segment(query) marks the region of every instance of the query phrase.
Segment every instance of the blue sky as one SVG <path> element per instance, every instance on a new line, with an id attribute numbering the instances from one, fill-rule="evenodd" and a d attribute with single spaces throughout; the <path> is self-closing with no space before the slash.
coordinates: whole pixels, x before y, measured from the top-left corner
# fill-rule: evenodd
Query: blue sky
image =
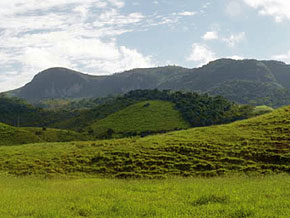
<path id="1" fill-rule="evenodd" d="M 237 59 L 251 58 L 260 59 L 274 59 L 290 63 L 290 1 L 281 0 L 121 0 L 13 0 L 0 2 L 0 92 L 20 87 L 31 80 L 35 74 L 47 68 L 59 66 L 71 68 L 83 72 L 96 75 L 110 74 L 140 67 L 149 67 L 169 65 L 178 65 L 191 68 L 197 67 L 216 59 L 225 57 Z"/>

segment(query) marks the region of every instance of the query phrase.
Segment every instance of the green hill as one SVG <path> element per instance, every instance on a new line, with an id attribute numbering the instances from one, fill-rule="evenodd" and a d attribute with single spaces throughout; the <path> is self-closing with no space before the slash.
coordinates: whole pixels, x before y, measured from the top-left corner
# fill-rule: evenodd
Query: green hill
<path id="1" fill-rule="evenodd" d="M 254 118 L 225 125 L 197 128 L 141 138 L 102 140 L 94 142 L 60 143 L 52 143 L 34 144 L 19 146 L 8 146 L 0 147 L 0 170 L 15 174 L 22 174 L 81 173 L 121 178 L 128 177 L 163 177 L 169 175 L 194 176 L 198 175 L 211 176 L 238 173 L 260 174 L 290 172 L 290 107 L 284 107 L 271 113 Z"/>
<path id="2" fill-rule="evenodd" d="M 189 123 L 185 122 L 182 117 L 179 111 L 176 110 L 173 103 L 166 101 L 142 101 L 126 108 L 113 114 L 112 114 L 105 118 L 97 121 L 90 126 L 90 129 L 99 136 L 110 134 L 131 135 L 145 133 L 167 131 L 177 129 L 185 129 L 190 127 Z"/>
<path id="3" fill-rule="evenodd" d="M 83 141 L 88 140 L 91 138 L 90 137 L 74 131 L 69 130 L 65 130 L 49 128 L 28 127 L 27 127 L 23 127 L 20 129 L 23 129 L 39 137 L 41 141 L 48 142 L 60 142 L 79 141 Z"/>
<path id="4" fill-rule="evenodd" d="M 29 131 L 25 130 L 25 129 L 13 127 L 2 123 L 0 123 L 0 145 L 9 145 L 22 144 L 39 142 L 41 141 L 38 136 L 37 136 Z"/>
<path id="5" fill-rule="evenodd" d="M 0 124 L 0 146 L 3 145 L 15 145 L 32 143 L 47 142 L 59 142 L 76 141 L 80 141 L 87 140 L 90 138 L 89 137 L 73 131 L 65 130 L 40 128 L 22 127 L 14 127 L 1 123 Z"/>
<path id="6" fill-rule="evenodd" d="M 248 118 L 254 115 L 253 113 L 254 107 L 247 105 L 240 106 L 229 101 L 222 97 L 212 97 L 208 95 L 186 92 L 176 92 L 168 90 L 161 91 L 157 90 L 134 90 L 122 96 L 111 98 L 95 107 L 90 109 L 72 112 L 77 115 L 68 119 L 64 119 L 51 125 L 49 127 L 76 130 L 74 131 L 86 132 L 99 138 L 110 137 L 114 132 L 123 133 L 119 136 L 145 135 L 162 131 L 184 128 L 183 126 L 176 125 L 172 127 L 171 119 L 166 121 L 158 118 L 166 116 L 172 117 L 166 112 L 174 110 L 178 111 L 183 120 L 191 126 L 195 127 L 226 123 Z M 143 106 L 147 103 L 145 101 L 169 102 L 163 105 L 159 104 L 148 105 L 149 107 Z M 145 102 L 144 104 L 140 103 L 139 107 L 133 107 L 128 110 L 126 108 L 140 102 Z M 112 125 L 123 125 L 115 131 Z M 151 108 L 154 112 L 154 117 L 150 118 L 151 114 Z M 143 123 L 144 117 L 147 123 Z M 150 129 L 145 126 L 151 125 Z M 126 110 L 119 114 L 121 110 Z M 162 126 L 158 126 L 163 122 Z M 116 116 L 112 114 L 117 113 Z M 127 121 L 131 123 L 128 125 Z M 165 127 L 167 125 L 171 128 Z"/>

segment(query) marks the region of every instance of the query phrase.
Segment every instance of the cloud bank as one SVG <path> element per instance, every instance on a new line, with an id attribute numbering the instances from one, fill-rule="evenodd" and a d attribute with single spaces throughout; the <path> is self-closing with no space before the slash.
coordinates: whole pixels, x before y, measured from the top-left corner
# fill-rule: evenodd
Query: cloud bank
<path id="1" fill-rule="evenodd" d="M 277 22 L 281 22 L 285 20 L 290 20 L 290 1 L 288 0 L 243 0 L 246 4 L 253 8 L 257 9 L 260 15 L 265 15 L 274 17 L 275 21 Z"/>
<path id="2" fill-rule="evenodd" d="M 119 0 L 59 0 L 55 1 L 51 0 L 44 1 L 32 0 L 0 1 L 0 4 L 0 78 L 0 91 L 6 90 L 18 87 L 32 78 L 34 74 L 49 67 L 59 66 L 71 68 L 85 72 L 95 74 L 107 74 L 139 67 L 149 67 L 155 65 L 150 56 L 142 54 L 137 50 L 120 45 L 116 42 L 116 37 L 132 31 L 141 25 L 148 26 L 151 24 L 141 13 L 122 13 L 121 10 L 124 6 L 124 2 Z M 152 17 L 154 23 L 162 18 Z"/>
<path id="3" fill-rule="evenodd" d="M 216 59 L 216 55 L 207 45 L 200 43 L 193 43 L 192 46 L 191 52 L 188 58 L 187 57 L 187 61 L 190 61 L 197 62 L 199 65 L 200 66 L 205 64 Z"/>

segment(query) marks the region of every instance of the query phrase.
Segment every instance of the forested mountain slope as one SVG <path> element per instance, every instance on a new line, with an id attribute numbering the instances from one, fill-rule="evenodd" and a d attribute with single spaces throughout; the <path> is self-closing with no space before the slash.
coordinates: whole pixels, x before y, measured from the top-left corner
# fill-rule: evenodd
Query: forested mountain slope
<path id="1" fill-rule="evenodd" d="M 290 104 L 290 65 L 281 62 L 273 61 L 243 60 L 220 59 L 198 68 L 190 69 L 174 66 L 161 67 L 144 69 L 135 69 L 121 73 L 104 76 L 93 76 L 62 68 L 54 68 L 48 69 L 36 75 L 32 81 L 21 88 L 8 92 L 8 94 L 33 101 L 50 98 L 78 98 L 101 97 L 112 95 L 122 94 L 132 90 L 141 89 L 166 89 L 205 92 L 215 95 L 219 94 L 239 103 L 244 103 L 256 105 L 264 104 L 275 107 Z"/>

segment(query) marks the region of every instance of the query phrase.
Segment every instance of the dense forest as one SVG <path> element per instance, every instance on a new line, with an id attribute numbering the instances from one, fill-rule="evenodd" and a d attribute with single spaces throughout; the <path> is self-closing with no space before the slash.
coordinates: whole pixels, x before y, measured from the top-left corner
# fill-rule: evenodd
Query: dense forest
<path id="1" fill-rule="evenodd" d="M 212 97 L 207 94 L 200 94 L 188 92 L 176 92 L 168 90 L 158 91 L 160 90 L 135 90 L 137 91 L 132 91 L 124 95 L 124 99 L 133 99 L 137 101 L 144 100 L 164 100 L 172 102 L 176 105 L 175 108 L 180 111 L 184 119 L 190 123 L 192 127 L 213 125 L 214 124 L 226 123 L 250 117 L 254 107 L 247 105 L 241 106 L 229 101 L 223 97 L 219 96 Z"/>
<path id="2" fill-rule="evenodd" d="M 45 127 L 49 126 L 53 123 L 66 119 L 73 117 L 77 115 L 77 111 L 67 110 L 63 109 L 55 110 L 49 110 L 34 106 L 21 99 L 15 98 L 16 97 L 10 98 L 2 95 L 0 98 L 0 122 L 2 122 L 10 125 L 19 127 L 23 126 L 27 126 L 34 127 L 34 126 L 41 127 Z"/>

